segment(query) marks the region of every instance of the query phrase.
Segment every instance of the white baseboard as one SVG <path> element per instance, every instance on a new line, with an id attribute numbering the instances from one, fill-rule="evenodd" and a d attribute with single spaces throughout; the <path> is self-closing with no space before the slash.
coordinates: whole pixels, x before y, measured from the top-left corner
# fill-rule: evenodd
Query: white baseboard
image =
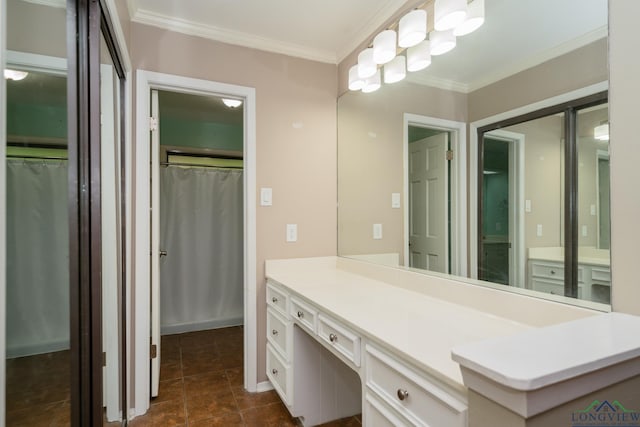
<path id="1" fill-rule="evenodd" d="M 274 389 L 274 388 L 270 381 L 266 380 L 268 381 L 264 381 L 257 384 L 257 387 L 256 392 L 264 392 L 269 391 Z"/>

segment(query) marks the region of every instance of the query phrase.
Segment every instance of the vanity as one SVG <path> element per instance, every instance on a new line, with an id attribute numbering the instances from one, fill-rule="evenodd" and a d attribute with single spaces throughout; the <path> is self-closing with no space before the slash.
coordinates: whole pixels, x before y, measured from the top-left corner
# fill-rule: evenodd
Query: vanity
<path id="1" fill-rule="evenodd" d="M 529 363 L 547 334 L 562 346 L 562 339 L 571 339 L 571 329 L 553 333 L 556 324 L 576 323 L 575 330 L 583 330 L 580 322 L 591 322 L 596 330 L 608 314 L 458 282 L 446 276 L 427 276 L 410 271 L 344 258 L 315 258 L 267 261 L 267 376 L 293 416 L 300 417 L 304 425 L 315 425 L 362 412 L 363 425 L 382 426 L 416 425 L 456 427 L 489 425 L 474 419 L 474 404 L 480 397 L 488 401 L 475 404 L 482 408 L 492 404 L 505 408 L 509 414 L 518 413 L 518 406 L 507 397 L 527 392 L 514 378 L 522 380 L 522 374 L 536 377 L 523 387 L 537 388 L 536 375 L 546 377 L 545 387 L 562 382 L 561 392 L 573 398 L 585 391 L 584 387 L 569 387 L 574 393 L 567 393 L 567 385 L 595 372 L 599 389 L 607 386 L 607 377 L 621 380 L 640 373 L 640 333 L 628 339 L 619 347 L 596 354 L 597 362 L 575 367 L 573 358 L 562 358 L 553 366 L 542 365 L 554 374 L 545 376 L 535 369 L 529 371 L 509 358 L 513 343 L 528 346 L 530 355 L 521 362 Z M 640 319 L 628 315 L 624 327 L 640 331 Z M 547 412 L 562 400 L 561 396 L 549 404 L 537 406 Z M 534 310 L 546 310 L 545 319 L 535 319 Z M 583 345 L 583 359 L 590 360 L 588 345 Z M 520 416 L 524 421 L 535 413 L 524 411 Z M 492 352 L 490 343 L 495 341 L 497 350 Z M 614 365 L 614 374 L 604 373 Z M 537 339 L 528 339 L 530 333 L 537 334 Z"/>

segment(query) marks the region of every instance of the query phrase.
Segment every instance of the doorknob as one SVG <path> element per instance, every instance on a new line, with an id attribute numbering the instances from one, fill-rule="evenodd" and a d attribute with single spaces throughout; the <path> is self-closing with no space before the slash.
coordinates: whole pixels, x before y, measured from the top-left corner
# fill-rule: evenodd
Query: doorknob
<path id="1" fill-rule="evenodd" d="M 165 256 L 167 256 L 167 251 L 163 250 L 159 250 L 161 251 L 159 253 L 160 257 Z"/>

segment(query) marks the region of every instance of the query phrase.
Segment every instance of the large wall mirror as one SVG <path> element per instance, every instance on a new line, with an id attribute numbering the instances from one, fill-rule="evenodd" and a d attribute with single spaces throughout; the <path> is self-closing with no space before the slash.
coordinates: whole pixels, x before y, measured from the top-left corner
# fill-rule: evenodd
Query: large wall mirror
<path id="1" fill-rule="evenodd" d="M 610 300 L 609 235 L 609 143 L 601 133 L 608 127 L 607 0 L 576 0 L 524 2 L 485 0 L 486 23 L 474 33 L 458 38 L 455 50 L 433 58 L 430 66 L 395 84 L 384 84 L 376 93 L 346 92 L 338 100 L 338 255 L 435 274 L 451 274 L 479 284 L 565 301 L 569 295 L 592 307 L 605 309 Z M 577 295 L 565 293 L 564 265 L 566 240 L 565 187 L 567 133 L 565 111 L 552 109 L 578 99 L 589 99 L 583 106 L 574 105 L 572 154 L 576 156 L 575 198 L 578 203 L 569 239 L 576 239 L 578 269 L 573 287 Z"/>

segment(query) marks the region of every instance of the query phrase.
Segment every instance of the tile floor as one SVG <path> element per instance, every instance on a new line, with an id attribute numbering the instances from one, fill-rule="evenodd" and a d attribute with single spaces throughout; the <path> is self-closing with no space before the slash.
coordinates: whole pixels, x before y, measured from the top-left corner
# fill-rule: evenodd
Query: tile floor
<path id="1" fill-rule="evenodd" d="M 131 421 L 129 425 L 133 427 L 143 426 L 182 427 L 242 426 L 279 427 L 298 426 L 297 420 L 291 417 L 275 391 L 259 393 L 248 393 L 243 388 L 243 327 L 231 327 L 219 329 L 164 336 L 161 342 L 161 376 L 159 396 L 152 401 L 148 413 Z M 358 416 L 346 419 L 327 424 L 326 427 L 353 426 L 361 426 Z"/>
<path id="2" fill-rule="evenodd" d="M 148 413 L 129 422 L 130 427 L 205 427 L 216 426 L 297 427 L 299 423 L 291 417 L 275 391 L 259 393 L 248 393 L 243 388 L 243 327 L 234 327 L 163 336 L 161 344 L 161 376 L 159 396 L 153 399 Z M 70 417 L 69 351 L 53 353 L 7 360 L 7 427 L 49 427 L 68 426 Z M 325 424 L 324 427 L 361 427 L 361 418 L 357 416 Z M 104 424 L 112 427 L 118 423 Z"/>

